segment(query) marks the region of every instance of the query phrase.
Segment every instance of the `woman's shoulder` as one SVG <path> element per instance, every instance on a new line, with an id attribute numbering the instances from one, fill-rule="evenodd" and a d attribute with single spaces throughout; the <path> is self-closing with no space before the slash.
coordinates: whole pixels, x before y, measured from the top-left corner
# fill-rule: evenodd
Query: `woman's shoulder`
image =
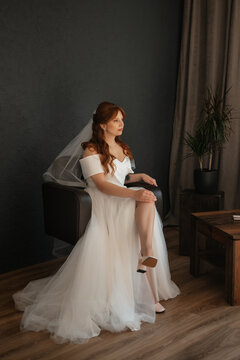
<path id="1" fill-rule="evenodd" d="M 96 150 L 93 146 L 89 146 L 91 147 L 88 147 L 85 149 L 82 157 L 84 158 L 90 156 L 94 155 L 98 155 L 97 151 Z"/>

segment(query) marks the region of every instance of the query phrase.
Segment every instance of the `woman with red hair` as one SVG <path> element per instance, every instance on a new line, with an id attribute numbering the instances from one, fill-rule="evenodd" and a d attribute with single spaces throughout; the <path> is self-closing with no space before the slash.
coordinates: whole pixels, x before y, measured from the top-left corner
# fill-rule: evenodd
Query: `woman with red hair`
<path id="1" fill-rule="evenodd" d="M 156 199 L 155 195 L 150 191 L 145 189 L 135 190 L 124 187 L 119 187 L 119 185 L 113 185 L 112 182 L 107 181 L 105 176 L 109 171 L 109 164 L 113 173 L 115 172 L 114 163 L 115 159 L 122 164 L 126 158 L 133 159 L 130 149 L 127 144 L 123 143 L 120 137 L 123 131 L 125 114 L 124 110 L 120 107 L 108 102 L 103 102 L 98 107 L 96 112 L 93 116 L 93 134 L 89 141 L 82 143 L 82 146 L 85 150 L 83 158 L 95 155 L 100 159 L 104 172 L 96 174 L 91 177 L 97 188 L 101 191 L 107 194 L 122 197 L 126 197 L 131 198 L 136 201 L 136 207 L 135 214 L 141 242 L 141 251 L 138 264 L 138 272 L 146 272 L 146 266 L 155 267 L 157 262 L 157 258 L 153 257 L 152 244 L 152 238 L 154 214 L 154 203 Z M 124 183 L 137 182 L 142 180 L 150 184 L 157 186 L 156 180 L 145 174 L 128 174 L 128 180 Z M 86 163 L 82 160 L 82 167 Z"/>
<path id="2" fill-rule="evenodd" d="M 13 296 L 17 308 L 24 311 L 20 328 L 35 331 L 46 329 L 52 333 L 52 337 L 58 342 L 70 341 L 80 343 L 98 335 L 102 328 L 114 332 L 122 331 L 126 329 L 139 330 L 142 321 L 154 322 L 156 313 L 164 312 L 164 308 L 158 301 L 176 297 L 180 292 L 176 284 L 171 280 L 166 245 L 162 229 L 162 223 L 155 206 L 156 197 L 154 193 L 141 187 L 126 187 L 126 183 L 142 181 L 157 186 L 156 180 L 147 174 L 133 172 L 131 164 L 133 156 L 128 145 L 123 142 L 120 137 L 124 129 L 125 112 L 121 107 L 109 102 L 101 102 L 93 115 L 91 137 L 81 143 L 83 153 L 79 161 L 86 184 L 85 190 L 90 195 L 92 203 L 91 217 L 84 234 L 79 240 L 65 262 L 55 275 L 49 278 L 32 281 L 24 289 Z M 60 171 L 62 181 L 66 181 L 71 171 L 66 167 Z M 56 171 L 51 167 L 48 176 L 57 178 Z M 74 150 L 74 156 L 66 162 L 68 167 L 77 156 Z M 77 177 L 78 171 L 71 170 L 72 178 Z M 79 137 L 73 142 L 79 146 Z M 65 156 L 71 147 L 67 146 Z M 64 171 L 68 174 L 63 176 Z"/>

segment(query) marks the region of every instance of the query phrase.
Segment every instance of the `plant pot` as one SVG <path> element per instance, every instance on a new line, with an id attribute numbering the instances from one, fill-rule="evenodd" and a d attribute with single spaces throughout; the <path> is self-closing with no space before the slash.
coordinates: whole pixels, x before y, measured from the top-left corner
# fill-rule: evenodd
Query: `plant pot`
<path id="1" fill-rule="evenodd" d="M 194 184 L 196 192 L 197 192 L 201 194 L 213 194 L 217 193 L 218 189 L 218 171 L 216 170 L 211 170 L 205 169 L 201 170 L 199 169 L 195 169 L 194 172 Z"/>

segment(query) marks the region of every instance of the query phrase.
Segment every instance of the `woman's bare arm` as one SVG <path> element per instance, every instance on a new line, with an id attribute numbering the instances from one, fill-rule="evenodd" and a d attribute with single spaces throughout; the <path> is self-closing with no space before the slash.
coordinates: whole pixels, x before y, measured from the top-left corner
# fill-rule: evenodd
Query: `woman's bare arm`
<path id="1" fill-rule="evenodd" d="M 101 191 L 109 195 L 122 197 L 125 198 L 131 198 L 138 201 L 148 202 L 152 202 L 156 201 L 156 197 L 155 196 L 151 191 L 145 189 L 135 190 L 128 188 L 122 187 L 107 181 L 105 176 L 104 173 L 100 173 L 92 176 L 91 177 L 97 188 Z M 97 154 L 96 150 L 90 149 L 85 149 L 83 157 L 84 157 L 95 154 Z"/>
<path id="2" fill-rule="evenodd" d="M 156 180 L 150 176 L 144 173 L 135 174 L 129 173 L 126 178 L 125 183 L 125 184 L 133 182 L 136 182 L 143 181 L 149 184 L 153 185 L 157 187 L 158 186 Z"/>
<path id="3" fill-rule="evenodd" d="M 145 189 L 134 190 L 130 188 L 125 188 L 109 182 L 107 181 L 105 176 L 104 173 L 100 173 L 92 176 L 91 177 L 98 189 L 106 194 L 115 196 L 131 198 L 137 201 L 148 202 L 153 202 L 157 200 L 153 192 Z"/>
<path id="4" fill-rule="evenodd" d="M 115 184 L 111 183 L 107 181 L 105 176 L 104 173 L 99 173 L 101 174 L 98 174 L 91 176 L 92 179 L 99 190 L 109 195 L 117 196 L 121 197 L 125 197 L 134 198 L 135 193 L 136 191 L 131 189 L 119 186 Z"/>
<path id="5" fill-rule="evenodd" d="M 138 173 L 134 173 L 136 174 L 129 173 L 126 178 L 125 183 L 125 184 L 135 182 L 139 182 L 143 180 L 142 175 L 144 174 Z"/>

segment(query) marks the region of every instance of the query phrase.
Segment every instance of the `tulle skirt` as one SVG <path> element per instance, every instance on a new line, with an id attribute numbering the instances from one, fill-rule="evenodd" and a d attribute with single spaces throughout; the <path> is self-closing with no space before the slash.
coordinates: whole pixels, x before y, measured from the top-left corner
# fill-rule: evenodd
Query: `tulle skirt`
<path id="1" fill-rule="evenodd" d="M 155 322 L 155 307 L 153 295 L 146 274 L 136 272 L 140 248 L 140 241 L 135 220 L 135 200 L 107 195 L 95 188 L 85 188 L 92 200 L 92 215 L 84 234 L 78 241 L 64 263 L 54 275 L 29 282 L 27 286 L 13 295 L 16 309 L 24 311 L 19 328 L 24 331 L 29 330 L 35 331 L 48 330 L 55 341 L 61 343 L 68 341 L 75 343 L 82 343 L 99 334 L 102 329 L 114 332 L 118 332 L 129 329 L 133 331 L 139 330 L 142 321 L 151 323 Z M 180 291 L 176 284 L 171 280 L 166 245 L 162 229 L 162 222 L 155 207 L 155 214 L 153 238 L 153 251 L 158 260 L 157 266 L 149 271 L 158 300 L 172 298 L 178 295 Z"/>

